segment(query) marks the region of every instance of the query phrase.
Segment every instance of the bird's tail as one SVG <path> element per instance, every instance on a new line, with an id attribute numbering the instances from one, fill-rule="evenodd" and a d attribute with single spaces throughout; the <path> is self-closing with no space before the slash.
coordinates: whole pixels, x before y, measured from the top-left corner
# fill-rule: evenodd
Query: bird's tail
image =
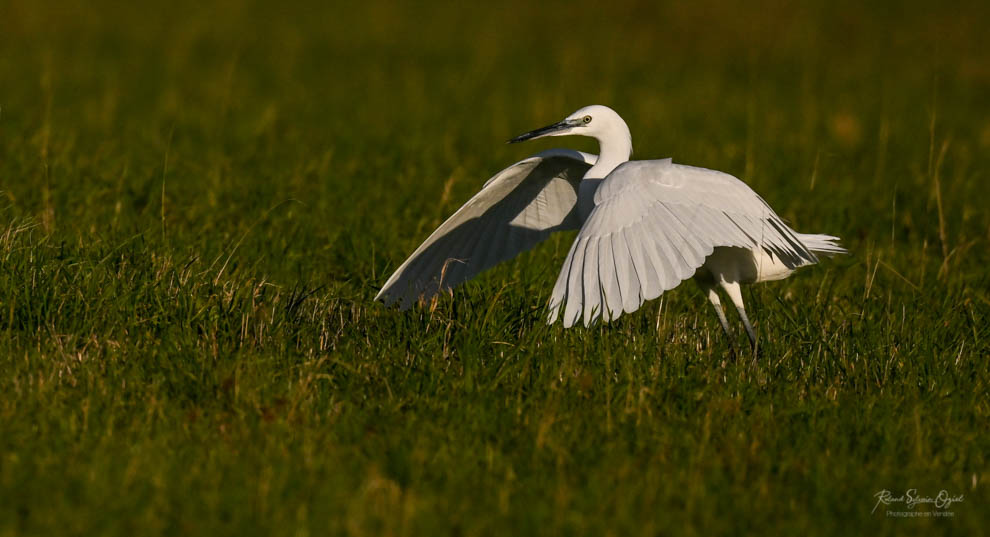
<path id="1" fill-rule="evenodd" d="M 802 234 L 798 233 L 797 235 L 802 244 L 803 244 L 816 255 L 823 255 L 829 257 L 839 254 L 848 254 L 847 250 L 838 244 L 839 238 L 833 236 L 821 234 Z"/>

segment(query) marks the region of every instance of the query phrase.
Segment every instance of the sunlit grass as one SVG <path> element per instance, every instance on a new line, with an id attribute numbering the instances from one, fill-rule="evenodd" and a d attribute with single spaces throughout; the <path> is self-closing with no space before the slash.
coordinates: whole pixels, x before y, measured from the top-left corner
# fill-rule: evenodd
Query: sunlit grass
<path id="1" fill-rule="evenodd" d="M 986 6 L 750 4 L 515 3 L 457 8 L 377 3 L 6 3 L 0 6 L 0 386 L 0 535 L 107 534 L 589 535 L 732 534 L 982 534 L 987 523 L 990 313 L 986 171 L 990 165 L 990 68 Z M 724 170 L 744 179 L 800 231 L 839 234 L 853 254 L 747 291 L 763 352 L 758 365 L 734 359 L 706 300 L 689 284 L 606 327 L 564 329 L 543 324 L 545 302 L 572 236 L 563 235 L 428 306 L 400 314 L 370 301 L 391 270 L 495 171 L 539 149 L 561 144 L 594 151 L 589 141 L 560 139 L 506 147 L 502 141 L 592 103 L 610 104 L 631 124 L 636 158 L 662 158 Z M 877 491 L 884 489 L 965 494 L 952 519 L 891 519 L 872 512 Z"/>

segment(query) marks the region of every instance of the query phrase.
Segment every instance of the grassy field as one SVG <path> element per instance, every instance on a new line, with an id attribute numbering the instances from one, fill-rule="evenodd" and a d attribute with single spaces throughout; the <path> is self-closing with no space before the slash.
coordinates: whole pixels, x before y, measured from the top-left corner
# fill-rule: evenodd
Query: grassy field
<path id="1" fill-rule="evenodd" d="M 981 535 L 990 527 L 990 215 L 990 48 L 988 4 L 817 2 L 680 3 L 514 2 L 460 7 L 372 2 L 0 2 L 0 535 L 656 535 L 768 534 Z M 547 298 L 572 235 L 564 235 L 471 283 L 429 308 L 397 313 L 371 301 L 391 270 L 495 171 L 540 149 L 561 145 L 595 151 L 588 139 L 559 139 L 507 146 L 502 141 L 593 103 L 608 104 L 627 117 L 638 158 L 661 158 L 728 171 L 748 182 L 799 231 L 838 234 L 853 254 L 748 291 L 747 300 L 764 348 L 759 365 L 733 358 L 709 305 L 691 284 L 608 326 L 565 330 L 541 322 Z M 964 494 L 949 518 L 894 518 L 875 508 L 877 491 Z"/>

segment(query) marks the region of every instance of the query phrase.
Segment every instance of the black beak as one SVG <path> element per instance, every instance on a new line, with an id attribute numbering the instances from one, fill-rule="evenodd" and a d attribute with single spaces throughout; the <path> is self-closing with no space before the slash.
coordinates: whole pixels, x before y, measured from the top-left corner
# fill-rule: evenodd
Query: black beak
<path id="1" fill-rule="evenodd" d="M 517 136 L 507 141 L 507 143 L 517 143 L 537 138 L 551 134 L 555 132 L 568 129 L 574 125 L 569 120 L 563 120 L 554 124 L 537 129 Z"/>

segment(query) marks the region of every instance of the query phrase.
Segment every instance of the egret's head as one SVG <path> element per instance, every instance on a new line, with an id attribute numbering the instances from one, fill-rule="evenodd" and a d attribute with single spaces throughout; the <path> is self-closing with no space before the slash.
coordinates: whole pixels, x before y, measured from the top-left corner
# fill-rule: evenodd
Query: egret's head
<path id="1" fill-rule="evenodd" d="M 628 137 L 628 128 L 620 116 L 611 108 L 601 105 L 590 105 L 578 110 L 559 122 L 526 133 L 511 139 L 507 143 L 515 143 L 548 136 L 555 136 L 576 135 L 594 137 L 600 140 L 606 136 L 624 135 Z"/>

